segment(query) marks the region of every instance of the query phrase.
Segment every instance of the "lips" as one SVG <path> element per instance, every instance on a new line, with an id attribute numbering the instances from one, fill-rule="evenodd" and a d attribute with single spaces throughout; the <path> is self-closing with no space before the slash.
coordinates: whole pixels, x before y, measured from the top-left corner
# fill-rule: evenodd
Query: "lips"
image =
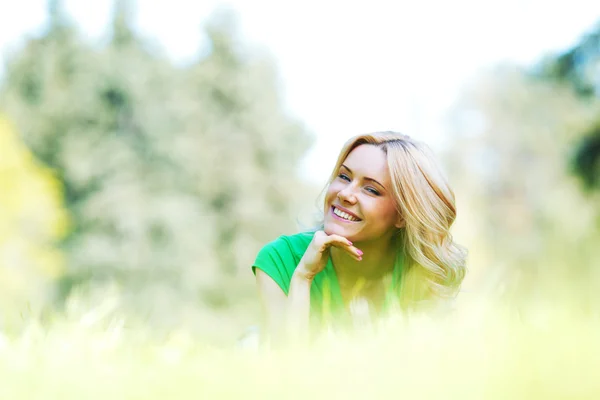
<path id="1" fill-rule="evenodd" d="M 351 222 L 360 222 L 361 220 L 357 215 L 342 207 L 333 204 L 332 209 L 332 213 L 336 217 L 343 220 Z"/>

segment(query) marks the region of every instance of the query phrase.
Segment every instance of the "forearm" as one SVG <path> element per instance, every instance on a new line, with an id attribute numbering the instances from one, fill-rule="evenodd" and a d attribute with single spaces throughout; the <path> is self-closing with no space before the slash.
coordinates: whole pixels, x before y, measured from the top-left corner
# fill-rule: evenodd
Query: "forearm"
<path id="1" fill-rule="evenodd" d="M 310 315 L 310 291 L 312 284 L 313 277 L 305 273 L 302 265 L 299 265 L 292 277 L 287 301 L 286 318 L 286 328 L 288 338 L 297 341 L 306 341 L 309 335 Z"/>

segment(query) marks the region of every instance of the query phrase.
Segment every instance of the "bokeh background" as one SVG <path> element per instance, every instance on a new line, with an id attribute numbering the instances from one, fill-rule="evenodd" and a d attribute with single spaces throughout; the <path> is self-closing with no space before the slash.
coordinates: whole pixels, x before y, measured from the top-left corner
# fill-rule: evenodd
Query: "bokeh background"
<path id="1" fill-rule="evenodd" d="M 259 248 L 280 235 L 298 232 L 312 224 L 318 197 L 343 142 L 352 135 L 376 130 L 398 130 L 427 142 L 440 157 L 457 196 L 458 215 L 453 236 L 470 250 L 468 275 L 458 307 L 489 302 L 505 306 L 521 320 L 545 321 L 558 310 L 582 316 L 581 321 L 597 321 L 600 283 L 600 4 L 579 0 L 559 4 L 540 1 L 443 1 L 401 2 L 371 1 L 367 3 L 258 1 L 196 2 L 24 0 L 0 5 L 0 204 L 0 351 L 10 351 L 1 368 L 12 371 L 7 360 L 63 357 L 49 331 L 89 350 L 91 336 L 80 336 L 80 327 L 98 326 L 105 344 L 117 332 L 129 332 L 125 343 L 156 343 L 176 337 L 186 350 L 191 342 L 221 348 L 234 347 L 245 330 L 259 322 L 258 300 L 250 267 Z M 42 379 L 42 386 L 78 399 L 82 385 L 64 393 Z M 26 392 L 26 383 L 14 387 L 14 399 Z M 26 347 L 34 336 L 41 347 Z"/>

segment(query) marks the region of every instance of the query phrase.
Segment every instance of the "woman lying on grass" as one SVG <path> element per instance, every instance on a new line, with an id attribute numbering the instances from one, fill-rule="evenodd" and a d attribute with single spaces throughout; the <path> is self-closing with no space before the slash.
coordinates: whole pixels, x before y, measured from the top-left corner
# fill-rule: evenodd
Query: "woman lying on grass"
<path id="1" fill-rule="evenodd" d="M 332 329 L 353 325 L 358 315 L 371 320 L 389 314 L 392 310 L 404 312 L 435 308 L 438 304 L 455 296 L 464 277 L 466 251 L 453 242 L 449 230 L 456 216 L 454 195 L 428 147 L 404 135 L 392 132 L 384 132 L 353 137 L 343 148 L 326 187 L 322 223 L 318 230 L 280 237 L 260 250 L 253 267 L 264 311 L 266 335 L 272 339 L 307 338 L 311 327 Z"/>

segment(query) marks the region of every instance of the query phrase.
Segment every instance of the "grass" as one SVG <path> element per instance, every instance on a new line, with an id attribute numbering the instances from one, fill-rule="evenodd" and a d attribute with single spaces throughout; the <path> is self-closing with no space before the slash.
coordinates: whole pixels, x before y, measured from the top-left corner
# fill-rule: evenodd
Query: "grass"
<path id="1" fill-rule="evenodd" d="M 233 345 L 229 348 L 214 347 L 182 330 L 159 340 L 141 328 L 130 329 L 118 318 L 94 318 L 93 311 L 78 320 L 59 320 L 44 328 L 33 320 L 18 337 L 0 336 L 0 399 L 147 399 L 280 398 L 291 399 L 346 398 L 529 399 L 596 399 L 600 397 L 600 382 L 597 377 L 600 366 L 599 320 L 576 311 L 575 307 L 549 308 L 541 305 L 524 315 L 473 298 L 470 303 L 461 305 L 456 314 L 443 320 L 418 319 L 389 321 L 378 333 L 326 337 L 310 348 L 289 348 L 271 352 L 246 350 Z"/>

